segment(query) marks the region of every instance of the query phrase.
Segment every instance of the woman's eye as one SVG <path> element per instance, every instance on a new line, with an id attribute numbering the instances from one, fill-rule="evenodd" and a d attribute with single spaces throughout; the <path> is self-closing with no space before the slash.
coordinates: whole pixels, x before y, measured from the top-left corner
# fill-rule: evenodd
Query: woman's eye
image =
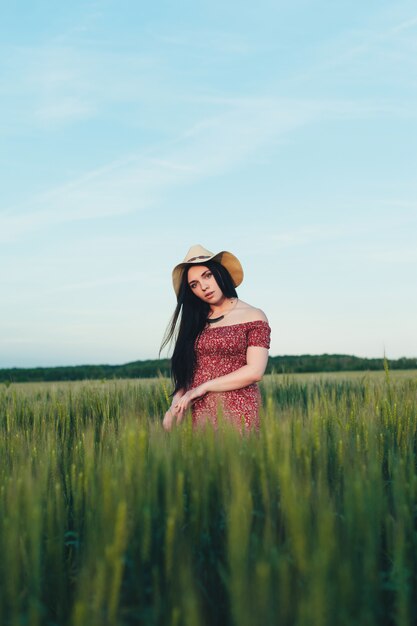
<path id="1" fill-rule="evenodd" d="M 211 272 L 208 272 L 206 275 L 207 278 L 211 278 L 212 274 Z"/>

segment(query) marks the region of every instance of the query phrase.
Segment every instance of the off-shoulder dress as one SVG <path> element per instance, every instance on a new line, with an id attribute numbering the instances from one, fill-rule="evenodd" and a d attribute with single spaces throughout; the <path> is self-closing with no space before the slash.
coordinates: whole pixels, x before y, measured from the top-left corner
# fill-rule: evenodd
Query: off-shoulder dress
<path id="1" fill-rule="evenodd" d="M 259 320 L 226 326 L 206 327 L 200 334 L 195 341 L 196 362 L 191 389 L 207 381 L 230 373 L 247 364 L 246 357 L 247 348 L 251 346 L 270 347 L 270 326 L 266 321 Z M 193 426 L 204 424 L 208 419 L 213 425 L 217 425 L 217 418 L 219 411 L 228 419 L 241 426 L 243 417 L 246 428 L 253 428 L 258 429 L 260 424 L 259 411 L 261 400 L 260 392 L 257 384 L 253 383 L 245 387 L 239 389 L 223 392 L 210 392 L 195 401 L 191 407 Z"/>

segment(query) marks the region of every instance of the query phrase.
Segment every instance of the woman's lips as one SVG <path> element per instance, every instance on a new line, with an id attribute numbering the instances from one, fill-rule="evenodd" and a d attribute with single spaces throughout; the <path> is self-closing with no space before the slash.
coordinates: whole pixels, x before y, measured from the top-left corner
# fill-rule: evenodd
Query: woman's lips
<path id="1" fill-rule="evenodd" d="M 209 292 L 206 296 L 206 298 L 210 298 L 213 294 L 214 296 L 214 292 Z"/>

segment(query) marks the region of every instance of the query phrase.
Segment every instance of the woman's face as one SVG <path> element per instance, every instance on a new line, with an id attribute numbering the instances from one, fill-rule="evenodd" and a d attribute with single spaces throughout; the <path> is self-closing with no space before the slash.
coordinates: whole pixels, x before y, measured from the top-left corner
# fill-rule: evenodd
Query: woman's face
<path id="1" fill-rule="evenodd" d="M 188 273 L 188 283 L 192 292 L 203 301 L 213 304 L 217 304 L 223 300 L 224 296 L 215 279 L 211 271 L 207 266 L 201 265 L 196 265 L 189 268 Z"/>

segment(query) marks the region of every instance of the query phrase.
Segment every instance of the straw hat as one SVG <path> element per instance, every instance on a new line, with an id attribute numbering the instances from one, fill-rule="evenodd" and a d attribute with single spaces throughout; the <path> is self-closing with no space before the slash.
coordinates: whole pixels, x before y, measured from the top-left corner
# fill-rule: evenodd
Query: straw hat
<path id="1" fill-rule="evenodd" d="M 193 265 L 204 265 L 205 261 L 213 260 L 218 262 L 227 269 L 231 276 L 235 287 L 241 284 L 243 277 L 243 270 L 239 260 L 231 253 L 227 251 L 222 251 L 216 254 L 214 254 L 199 244 L 195 244 L 190 248 L 185 257 L 184 261 L 175 266 L 172 273 L 172 279 L 175 292 L 178 298 L 184 268 Z"/>

